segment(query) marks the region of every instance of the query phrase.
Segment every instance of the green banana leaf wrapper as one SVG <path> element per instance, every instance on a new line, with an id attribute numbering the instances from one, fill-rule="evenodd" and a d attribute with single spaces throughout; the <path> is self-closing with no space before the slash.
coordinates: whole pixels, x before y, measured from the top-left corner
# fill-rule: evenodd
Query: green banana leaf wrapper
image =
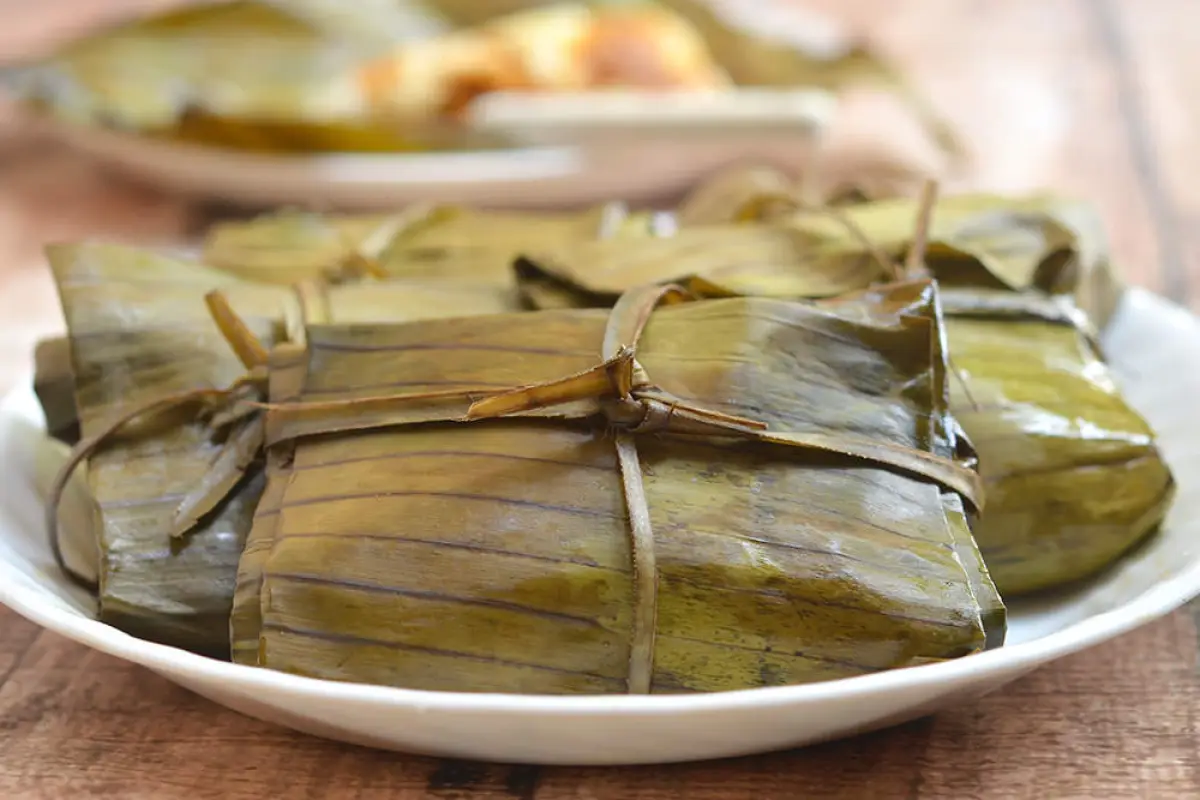
<path id="1" fill-rule="evenodd" d="M 603 239 L 542 252 L 528 251 L 514 262 L 522 297 L 536 309 L 609 305 L 628 288 L 642 284 L 678 282 L 711 295 L 763 294 L 782 297 L 833 297 L 889 278 L 889 264 L 862 254 L 829 247 L 820 238 L 787 221 L 774 222 L 717 224 L 678 229 L 673 235 L 642 237 L 636 243 L 618 239 Z"/>
<path id="2" fill-rule="evenodd" d="M 623 243 L 601 241 L 575 248 L 524 253 L 520 270 L 526 282 L 556 285 L 557 306 L 611 301 L 627 287 L 645 281 L 692 281 L 710 293 L 819 297 L 851 291 L 877 279 L 883 269 L 871 248 L 892 261 L 904 260 L 910 246 L 918 210 L 915 198 L 891 198 L 865 203 L 797 210 L 792 190 L 770 172 L 758 172 L 724 186 L 714 181 L 711 194 L 698 192 L 683 211 L 674 241 L 640 243 L 634 251 Z M 942 283 L 1071 295 L 1101 330 L 1119 304 L 1123 288 L 1110 258 L 1108 244 L 1096 210 L 1087 203 L 1046 195 L 1009 197 L 987 194 L 961 194 L 940 199 L 934 211 L 925 260 Z M 737 225 L 758 244 L 753 256 L 731 265 L 719 263 L 705 249 L 706 240 L 721 225 Z M 768 251 L 766 242 L 786 237 L 795 244 L 791 250 Z"/>
<path id="3" fill-rule="evenodd" d="M 1170 506 L 1174 484 L 1147 424 L 1122 398 L 1096 348 L 1095 328 L 1074 302 L 1104 323 L 1118 301 L 1119 290 L 1095 214 L 1086 205 L 1045 197 L 1007 199 L 984 195 L 968 195 L 940 200 L 933 215 L 924 265 L 956 302 L 946 310 L 950 357 L 956 368 L 952 409 L 977 447 L 988 490 L 987 508 L 973 529 L 998 587 L 1006 597 L 1054 587 L 1098 573 L 1154 530 Z M 822 297 L 877 281 L 876 260 L 863 248 L 864 239 L 891 261 L 906 257 L 917 214 L 914 200 L 888 200 L 837 209 L 840 217 L 815 212 L 799 214 L 777 194 L 730 193 L 730 219 L 768 219 L 741 225 L 763 243 L 785 228 L 802 244 L 793 258 L 749 259 L 726 274 L 712 266 L 707 250 L 692 247 L 693 239 L 716 227 L 681 228 L 674 238 L 626 244 L 620 259 L 602 242 L 522 259 L 517 269 L 534 287 L 522 291 L 528 301 L 554 307 L 610 304 L 623 289 L 647 281 L 682 281 L 695 291 L 712 296 Z M 1015 310 L 988 321 L 1002 301 L 1005 297 Z M 976 381 L 985 400 L 969 401 Z M 861 236 L 851 236 L 847 218 Z"/>
<path id="4" fill-rule="evenodd" d="M 371 282 L 328 287 L 254 284 L 215 269 L 126 246 L 84 242 L 47 248 L 68 325 L 76 407 L 83 436 L 92 436 L 121 414 L 174 393 L 229 386 L 246 372 L 213 322 L 204 297 L 211 290 L 222 290 L 252 333 L 266 345 L 292 339 L 308 320 L 382 321 L 498 312 L 516 307 L 511 290 L 435 282 Z M 228 656 L 228 627 L 237 565 L 262 488 L 262 415 L 251 413 L 216 430 L 191 407 L 137 421 L 87 460 L 87 483 L 99 507 L 99 618 L 136 636 L 216 656 Z"/>
<path id="5" fill-rule="evenodd" d="M 39 341 L 35 346 L 34 359 L 35 364 L 34 383 L 35 394 L 45 417 L 47 433 L 53 438 L 70 445 L 79 440 L 79 424 L 74 401 L 74 376 L 72 370 L 70 344 L 64 337 Z"/>
<path id="6" fill-rule="evenodd" d="M 206 233 L 202 251 L 205 263 L 249 279 L 267 282 L 289 283 L 305 278 L 344 279 L 369 266 L 390 278 L 457 279 L 472 284 L 511 285 L 515 279 L 510 265 L 518 253 L 531 249 L 556 248 L 599 238 L 647 235 L 663 223 L 664 215 L 629 211 L 620 203 L 609 203 L 578 211 L 530 213 L 476 210 L 455 206 L 414 206 L 392 214 L 356 215 L 325 215 L 295 210 L 279 211 L 251 219 L 218 223 Z"/>
<path id="7" fill-rule="evenodd" d="M 431 288 L 453 280 L 468 296 L 516 290 L 512 262 L 522 250 L 558 247 L 601 237 L 621 238 L 657 235 L 671 226 L 670 215 L 630 211 L 618 202 L 580 211 L 553 213 L 486 212 L 450 206 L 414 207 L 393 214 L 325 215 L 296 210 L 286 210 L 214 225 L 205 236 L 200 255 L 207 265 L 246 280 L 287 286 L 309 279 L 342 285 L 376 275 L 385 280 L 411 280 Z M 74 403 L 74 379 L 70 371 L 69 344 L 65 339 L 50 339 L 39 344 L 36 370 L 38 395 L 52 434 L 72 443 L 78 438 L 78 423 Z"/>
<path id="8" fill-rule="evenodd" d="M 308 348 L 276 347 L 271 364 L 267 486 L 241 563 L 232 622 L 234 660 L 301 675 L 423 689 L 539 693 L 697 692 L 818 681 L 962 656 L 1002 643 L 1006 614 L 966 526 L 978 480 L 948 410 L 945 362 L 935 286 L 926 281 L 879 288 L 831 312 L 800 303 L 761 298 L 669 303 L 649 314 L 643 336 L 636 329 L 649 307 L 555 311 L 394 325 L 308 327 Z M 607 370 L 620 364 L 645 373 L 629 399 L 673 404 L 655 435 L 614 411 Z M 630 473 L 640 474 L 646 515 L 631 522 Z M 628 347 L 596 368 L 613 337 L 636 344 L 636 363 Z M 711 423 L 721 415 L 753 417 L 768 429 Z M 480 397 L 488 397 L 496 416 L 468 422 Z M 647 666 L 635 688 L 634 662 L 649 657 Z"/>
<path id="9" fill-rule="evenodd" d="M 1126 403 L 1090 336 L 1081 333 L 1071 312 L 1035 296 L 967 290 L 946 292 L 946 329 L 958 378 L 952 382 L 952 411 L 977 448 L 986 489 L 986 510 L 972 529 L 994 580 L 1006 597 L 1061 585 L 1099 573 L 1159 527 L 1175 495 L 1175 482 L 1155 443 L 1155 434 L 1147 422 Z"/>

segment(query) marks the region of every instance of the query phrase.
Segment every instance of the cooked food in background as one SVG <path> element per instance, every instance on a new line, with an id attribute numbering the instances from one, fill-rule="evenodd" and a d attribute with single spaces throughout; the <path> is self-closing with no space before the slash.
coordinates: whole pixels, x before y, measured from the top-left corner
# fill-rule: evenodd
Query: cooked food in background
<path id="1" fill-rule="evenodd" d="M 861 39 L 838 32 L 822 31 L 820 47 L 802 46 L 799 42 L 778 38 L 779 30 L 770 30 L 770 25 L 755 25 L 761 33 L 744 24 L 745 19 L 763 15 L 764 6 L 781 2 L 777 0 L 744 1 L 744 13 L 736 20 L 724 9 L 717 8 L 712 0 L 658 0 L 659 5 L 676 13 L 688 22 L 703 39 L 712 55 L 736 85 L 781 87 L 804 86 L 839 92 L 858 86 L 877 87 L 891 92 L 911 111 L 942 150 L 956 157 L 961 156 L 961 147 L 949 122 L 917 88 L 875 48 Z M 425 0 L 425 4 L 459 25 L 466 26 L 482 24 L 499 16 L 553 5 L 555 0 Z M 807 21 L 800 19 L 795 24 L 804 25 Z"/>
<path id="2" fill-rule="evenodd" d="M 541 312 L 386 326 L 309 326 L 307 349 L 296 348 L 272 364 L 268 485 L 240 569 L 233 631 L 235 660 L 309 676 L 425 689 L 554 693 L 711 691 L 824 680 L 966 655 L 1003 642 L 1005 611 L 970 538 L 963 505 L 975 506 L 975 478 L 947 411 L 944 356 L 932 283 L 887 286 L 836 311 L 768 298 L 679 303 L 671 291 L 632 292 L 612 311 Z M 627 394 L 611 394 L 627 378 Z"/>
<path id="3" fill-rule="evenodd" d="M 84 440 L 105 431 L 113 420 L 142 406 L 178 395 L 206 391 L 183 406 L 145 415 L 87 459 L 88 484 L 100 509 L 99 618 L 140 637 L 216 656 L 228 656 L 229 614 L 237 565 L 262 488 L 261 449 L 264 422 L 260 413 L 213 415 L 221 392 L 251 369 L 231 353 L 204 300 L 212 289 L 224 290 L 245 325 L 266 345 L 296 337 L 305 319 L 359 322 L 498 312 L 515 306 L 510 288 L 442 282 L 374 282 L 325 287 L 312 282 L 293 287 L 251 283 L 221 271 L 125 246 L 86 243 L 48 248 L 67 322 L 79 420 Z"/>
<path id="4" fill-rule="evenodd" d="M 152 136 L 248 151 L 283 152 L 394 152 L 511 147 L 514 140 L 463 124 L 476 97 L 495 92 L 584 92 L 613 90 L 725 92 L 739 87 L 808 88 L 839 92 L 858 85 L 881 87 L 897 95 L 916 115 L 944 151 L 960 152 L 949 125 L 888 61 L 861 41 L 840 35 L 818 49 L 780 40 L 713 10 L 705 0 L 642 0 L 592 3 L 531 0 L 512 2 L 339 3 L 334 0 L 206 2 L 134 21 L 75 42 L 44 61 L 5 69 L 5 83 L 32 107 L 67 122 L 134 131 Z"/>
<path id="5" fill-rule="evenodd" d="M 383 46 L 351 36 L 333 36 L 283 3 L 234 2 L 181 10 L 138 21 L 74 44 L 52 59 L 13 71 L 10 82 L 21 96 L 63 119 L 242 149 L 281 151 L 403 151 L 490 145 L 457 123 L 475 96 L 496 91 L 571 91 L 625 87 L 665 90 L 715 90 L 730 86 L 728 75 L 710 56 L 703 41 L 683 18 L 650 2 L 610 7 L 562 4 L 493 20 L 482 26 Z"/>

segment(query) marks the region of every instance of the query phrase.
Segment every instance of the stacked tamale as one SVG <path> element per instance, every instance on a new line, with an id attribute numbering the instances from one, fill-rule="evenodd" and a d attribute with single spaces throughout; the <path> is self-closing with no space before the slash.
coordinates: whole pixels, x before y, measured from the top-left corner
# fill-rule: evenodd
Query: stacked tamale
<path id="1" fill-rule="evenodd" d="M 521 214 L 426 206 L 366 217 L 284 212 L 215 228 L 194 260 L 95 242 L 51 248 L 70 339 L 45 348 L 38 393 L 61 431 L 77 413 L 88 485 L 98 505 L 100 618 L 139 636 L 260 667 L 322 678 L 437 690 L 566 693 L 713 691 L 824 680 L 966 656 L 1004 642 L 1006 597 L 1073 582 L 1107 567 L 1159 525 L 1174 488 L 1147 424 L 1123 402 L 1096 339 L 1119 296 L 1105 245 L 1086 206 L 1053 198 L 958 197 L 805 204 L 785 177 L 760 173 L 703 187 L 674 214 L 633 213 L 617 202 L 576 212 Z"/>
<path id="2" fill-rule="evenodd" d="M 922 267 L 943 286 L 952 375 L 952 410 L 979 451 L 981 472 L 988 486 L 987 509 L 973 529 L 994 579 L 1006 596 L 1052 587 L 1089 576 L 1108 565 L 1158 527 L 1170 504 L 1175 486 L 1146 422 L 1123 401 L 1100 353 L 1096 336 L 1115 311 L 1120 292 L 1095 213 L 1082 203 L 1046 196 L 1015 198 L 962 194 L 936 204 L 923 248 Z M 897 263 L 909 256 L 919 204 L 900 198 L 835 207 L 800 205 L 779 180 L 758 179 L 724 195 L 727 204 L 709 202 L 703 226 L 682 227 L 675 236 L 630 245 L 603 241 L 525 255 L 517 263 L 527 300 L 544 307 L 602 305 L 641 280 L 681 282 L 708 296 L 833 297 L 898 271 Z M 727 259 L 721 245 L 727 242 L 749 256 Z"/>
<path id="3" fill-rule="evenodd" d="M 305 282 L 293 287 L 247 282 L 217 270 L 120 245 L 85 243 L 52 247 L 48 252 L 67 320 L 79 426 L 85 440 L 104 430 L 110 419 L 162 397 L 199 390 L 217 390 L 235 381 L 247 370 L 224 341 L 205 304 L 205 293 L 219 288 L 263 345 L 294 339 L 307 320 L 376 321 L 496 312 L 512 307 L 512 292 L 505 287 L 452 285 L 436 280 L 327 286 Z M 115 444 L 90 456 L 88 478 L 101 512 L 99 617 L 139 636 L 211 654 L 228 653 L 228 616 L 237 564 L 261 490 L 262 415 L 250 414 L 217 429 L 195 409 L 182 408 L 144 420 Z M 171 536 L 182 518 L 196 522 L 183 536 Z"/>

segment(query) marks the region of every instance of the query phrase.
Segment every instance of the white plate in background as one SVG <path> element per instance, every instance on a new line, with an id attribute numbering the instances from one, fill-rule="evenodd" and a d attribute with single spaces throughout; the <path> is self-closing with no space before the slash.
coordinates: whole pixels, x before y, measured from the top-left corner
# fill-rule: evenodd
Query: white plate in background
<path id="1" fill-rule="evenodd" d="M 632 204 L 678 196 L 711 172 L 740 162 L 772 165 L 794 173 L 811 151 L 813 140 L 832 120 L 837 98 L 822 90 L 737 90 L 714 93 L 685 93 L 669 98 L 634 92 L 591 93 L 569 97 L 486 96 L 477 100 L 472 127 L 523 144 L 509 149 L 410 154 L 269 154 L 156 139 L 114 129 L 65 123 L 48 118 L 29 119 L 32 125 L 47 135 L 153 185 L 191 195 L 255 206 L 305 206 L 367 210 L 397 208 L 412 202 L 457 203 L 475 206 L 527 209 L 582 205 L 619 197 Z"/>
<path id="2" fill-rule="evenodd" d="M 325 737 L 391 749 L 454 757 L 525 763 L 568 764 L 619 764 L 668 762 L 732 756 L 797 746 L 895 724 L 975 699 L 1050 661 L 1097 644 L 1168 613 L 1200 593 L 1200 427 L 1195 424 L 1195 399 L 1200 393 L 1200 321 L 1181 308 L 1138 289 L 1128 294 L 1106 337 L 1106 349 L 1131 401 L 1155 426 L 1181 490 L 1162 532 L 1104 576 L 1051 597 L 1011 604 L 1008 644 L 1000 649 L 947 662 L 822 683 L 702 695 L 561 697 L 431 692 L 322 681 L 212 660 L 133 638 L 92 618 L 92 603 L 61 576 L 51 558 L 42 529 L 41 503 L 32 487 L 35 452 L 44 445 L 36 402 L 29 388 L 18 390 L 0 407 L 0 459 L 5 475 L 0 491 L 0 600 L 27 618 L 73 640 L 146 667 L 233 710 Z"/>

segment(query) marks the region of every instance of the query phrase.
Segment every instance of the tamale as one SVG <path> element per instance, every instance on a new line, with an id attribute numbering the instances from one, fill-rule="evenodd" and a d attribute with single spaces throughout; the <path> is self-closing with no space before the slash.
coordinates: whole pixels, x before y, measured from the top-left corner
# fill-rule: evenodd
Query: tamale
<path id="1" fill-rule="evenodd" d="M 977 449 L 987 494 L 987 509 L 974 527 L 974 534 L 996 584 L 1006 596 L 1052 587 L 1087 577 L 1108 566 L 1158 527 L 1168 510 L 1175 491 L 1173 477 L 1157 449 L 1152 429 L 1122 398 L 1107 366 L 1067 308 L 1032 295 L 965 290 L 946 292 L 946 326 L 958 379 L 952 382 L 952 409 Z"/>
<path id="2" fill-rule="evenodd" d="M 651 5 L 607 9 L 569 3 L 492 21 L 479 28 L 392 40 L 372 33 L 369 17 L 381 8 L 308 1 L 304 4 L 235 2 L 165 12 L 77 42 L 49 60 L 9 72 L 9 82 L 19 96 L 70 122 L 104 125 L 233 148 L 276 151 L 392 151 L 511 146 L 457 124 L 474 98 L 492 91 L 571 91 L 616 86 L 712 90 L 730 83 L 688 23 L 669 10 Z M 355 23 L 333 32 L 324 20 L 340 18 Z"/>
<path id="3" fill-rule="evenodd" d="M 523 270 L 529 280 L 552 280 L 577 292 L 576 305 L 612 298 L 628 287 L 644 281 L 680 280 L 703 277 L 710 293 L 817 297 L 852 290 L 879 278 L 879 254 L 894 261 L 902 260 L 909 250 L 919 201 L 912 198 L 893 198 L 832 208 L 797 208 L 795 198 L 770 177 L 761 177 L 704 200 L 701 230 L 735 222 L 751 230 L 784 230 L 796 246 L 789 257 L 766 262 L 751 256 L 727 272 L 709 256 L 694 253 L 683 233 L 674 240 L 642 242 L 635 247 L 598 244 L 587 248 L 524 253 Z M 1122 291 L 1096 211 L 1089 203 L 1048 195 L 1010 197 L 988 194 L 963 194 L 940 199 L 934 212 L 925 259 L 940 282 L 1071 295 L 1101 329 L 1114 311 Z M 700 237 L 714 234 L 692 231 L 688 235 Z"/>
<path id="4" fill-rule="evenodd" d="M 1121 290 L 1099 215 L 1093 205 L 1073 198 L 1042 194 L 1013 197 L 989 194 L 960 194 L 938 201 L 928 235 L 930 244 L 924 257 L 941 281 L 962 280 L 973 285 L 986 284 L 1058 294 L 1070 294 L 1099 328 L 1103 328 L 1117 305 Z M 898 258 L 905 254 L 911 242 L 912 225 L 917 213 L 917 201 L 906 197 L 843 207 L 844 213 L 867 238 Z M 808 232 L 839 239 L 852 249 L 859 246 L 846 236 L 846 228 L 817 215 L 807 214 L 797 221 Z"/>
<path id="5" fill-rule="evenodd" d="M 935 288 L 928 281 L 885 287 L 835 312 L 771 298 L 683 302 L 677 290 L 638 290 L 623 297 L 614 311 L 566 310 L 395 325 L 308 327 L 307 348 L 279 347 L 271 354 L 268 484 L 241 565 L 233 618 L 234 660 L 313 677 L 437 690 L 570 693 L 710 691 L 831 679 L 977 652 L 1004 639 L 1004 610 L 966 528 L 963 503 L 976 504 L 977 479 L 949 415 Z"/>
<path id="6" fill-rule="evenodd" d="M 369 275 L 424 282 L 460 281 L 465 290 L 489 296 L 512 285 L 515 277 L 511 263 L 522 249 L 563 246 L 577 240 L 663 235 L 671 230 L 671 215 L 648 212 L 630 212 L 622 203 L 609 203 L 582 211 L 545 213 L 479 211 L 451 206 L 409 208 L 395 214 L 325 215 L 289 209 L 249 219 L 217 223 L 208 231 L 201 251 L 205 263 L 244 279 L 265 283 L 290 284 L 309 279 L 340 282 Z M 39 351 L 38 394 L 53 431 L 60 431 L 67 441 L 77 436 L 78 424 L 74 404 L 74 384 L 69 365 L 67 340 L 48 340 Z M 368 314 L 364 319 L 390 319 L 384 310 L 381 315 Z"/>
<path id="7" fill-rule="evenodd" d="M 252 219 L 218 223 L 207 232 L 203 249 L 203 260 L 216 267 L 253 280 L 288 283 L 308 277 L 337 278 L 370 265 L 377 273 L 395 278 L 461 279 L 468 282 L 509 285 L 514 280 L 510 262 L 525 249 L 553 248 L 607 236 L 649 235 L 662 218 L 654 214 L 629 212 L 621 203 L 610 203 L 580 211 L 529 213 L 474 210 L 455 206 L 412 207 L 390 215 L 324 215 L 292 210 L 261 215 Z"/>
<path id="8" fill-rule="evenodd" d="M 1072 294 L 1102 311 L 1104 276 L 1112 276 L 1103 239 L 1088 206 L 1047 197 L 1008 199 L 970 194 L 937 202 L 919 260 L 956 301 L 947 309 L 949 348 L 955 369 L 953 410 L 976 445 L 989 490 L 987 510 L 973 529 L 998 587 L 1008 596 L 1067 583 L 1099 571 L 1151 532 L 1163 517 L 1172 498 L 1172 480 L 1145 421 L 1124 402 L 1092 345 L 1094 328 L 1074 304 Z M 841 208 L 842 219 L 790 211 L 775 192 L 751 199 L 754 215 L 773 206 L 765 224 L 792 225 L 808 249 L 765 270 L 741 268 L 732 278 L 710 271 L 684 247 L 670 255 L 673 240 L 627 243 L 622 258 L 593 248 L 540 258 L 533 279 L 549 272 L 557 281 L 556 303 L 575 306 L 610 304 L 616 293 L 647 280 L 686 279 L 691 288 L 707 295 L 819 296 L 804 284 L 826 277 L 829 267 L 856 253 L 860 264 L 867 256 L 863 242 L 870 241 L 890 259 L 910 256 L 918 205 L 912 201 L 885 201 Z M 860 286 L 876 279 L 862 272 Z M 1008 314 L 983 322 L 1003 308 Z M 984 399 L 971 389 L 977 379 Z"/>
<path id="9" fill-rule="evenodd" d="M 671 236 L 643 237 L 636 241 L 605 239 L 540 251 L 526 250 L 514 264 L 523 298 L 537 308 L 576 307 L 608 304 L 628 288 L 645 283 L 679 282 L 718 295 L 761 294 L 782 297 L 833 297 L 891 277 L 892 266 L 883 252 L 866 243 L 853 253 L 839 241 L 832 245 L 790 221 L 700 225 L 679 229 Z"/>
<path id="10" fill-rule="evenodd" d="M 326 287 L 310 284 L 288 287 L 249 283 L 214 269 L 117 244 L 56 245 L 48 249 L 68 325 L 79 416 L 83 437 L 94 437 L 122 414 L 176 394 L 218 389 L 233 384 L 247 369 L 232 353 L 204 303 L 206 291 L 222 289 L 251 332 L 267 345 L 283 339 L 305 319 L 365 321 L 464 315 L 513 308 L 512 291 L 490 287 L 468 287 L 437 282 L 365 283 Z M 201 401 L 128 427 L 118 439 L 89 457 L 87 478 L 102 516 L 98 594 L 100 618 L 137 636 L 214 655 L 228 654 L 228 619 L 238 561 L 262 487 L 261 465 L 257 461 L 262 416 L 253 414 L 216 424 Z"/>

